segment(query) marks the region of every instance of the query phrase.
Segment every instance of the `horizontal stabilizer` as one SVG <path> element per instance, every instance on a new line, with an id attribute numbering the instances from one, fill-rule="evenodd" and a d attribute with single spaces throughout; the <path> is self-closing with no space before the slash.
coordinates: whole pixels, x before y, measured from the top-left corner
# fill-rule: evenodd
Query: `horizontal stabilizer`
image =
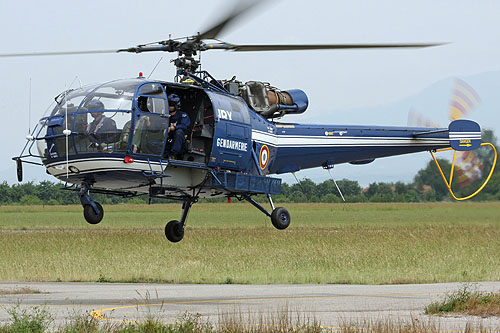
<path id="1" fill-rule="evenodd" d="M 459 151 L 468 151 L 476 149 L 480 146 L 482 142 L 481 137 L 481 130 L 480 126 L 476 122 L 469 120 L 459 119 L 461 120 L 456 120 L 450 123 L 449 128 L 449 134 L 450 144 L 453 149 Z"/>

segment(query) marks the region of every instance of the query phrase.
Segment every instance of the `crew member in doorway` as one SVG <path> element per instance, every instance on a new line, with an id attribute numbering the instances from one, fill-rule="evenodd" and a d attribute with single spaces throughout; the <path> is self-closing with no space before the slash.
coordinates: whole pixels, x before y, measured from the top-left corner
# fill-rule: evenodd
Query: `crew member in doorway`
<path id="1" fill-rule="evenodd" d="M 108 144 L 116 141 L 117 131 L 116 124 L 114 120 L 105 116 L 103 112 L 91 112 L 94 111 L 104 111 L 105 107 L 103 103 L 99 100 L 93 100 L 86 104 L 86 108 L 90 111 L 91 115 L 94 119 L 88 126 L 86 130 L 88 136 L 94 147 L 98 146 L 99 144 L 104 143 Z"/>
<path id="2" fill-rule="evenodd" d="M 185 151 L 184 150 L 184 145 L 186 141 L 186 138 L 190 124 L 190 119 L 187 113 L 181 111 L 181 104 L 180 97 L 176 94 L 173 93 L 168 95 L 169 110 L 170 118 L 170 124 L 168 130 L 171 141 L 169 152 L 170 154 L 179 159 Z"/>

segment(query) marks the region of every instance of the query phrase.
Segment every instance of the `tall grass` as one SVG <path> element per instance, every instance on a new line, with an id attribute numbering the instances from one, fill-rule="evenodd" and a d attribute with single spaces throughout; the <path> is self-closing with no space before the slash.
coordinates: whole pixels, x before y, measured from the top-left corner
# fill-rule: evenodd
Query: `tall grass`
<path id="1" fill-rule="evenodd" d="M 138 322 L 116 321 L 112 322 L 104 320 L 98 320 L 88 314 L 78 315 L 69 318 L 66 323 L 59 327 L 52 325 L 52 318 L 44 309 L 38 308 L 20 310 L 18 306 L 9 311 L 11 318 L 10 322 L 0 326 L 0 333 L 39 333 L 48 332 L 73 333 L 96 333 L 100 332 L 127 333 L 207 333 L 228 332 L 255 333 L 259 332 L 268 333 L 280 332 L 299 333 L 318 333 L 322 331 L 320 323 L 313 318 L 309 318 L 293 313 L 287 309 L 280 309 L 274 313 L 260 314 L 255 315 L 239 313 L 221 313 L 217 322 L 213 323 L 203 319 L 199 314 L 184 313 L 173 324 L 163 323 L 159 317 L 148 315 Z"/>
<path id="2" fill-rule="evenodd" d="M 500 280 L 500 215 L 500 203 L 445 204 L 311 204 L 289 207 L 292 214 L 292 225 L 285 231 L 275 230 L 265 216 L 248 205 L 236 204 L 204 204 L 194 208 L 190 215 L 184 240 L 176 244 L 166 241 L 163 232 L 164 224 L 170 219 L 178 218 L 178 205 L 127 205 L 106 207 L 105 220 L 98 226 L 87 225 L 83 220 L 80 207 L 68 207 L 29 208 L 25 213 L 10 207 L 0 207 L 0 281 L 68 281 L 202 283 L 349 283 L 370 284 Z"/>
<path id="3" fill-rule="evenodd" d="M 0 326 L 0 333 L 31 333 L 48 331 L 53 319 L 46 309 L 39 307 L 34 307 L 30 309 L 22 309 L 18 306 L 7 310 L 7 311 L 11 318 L 11 322 Z"/>
<path id="4" fill-rule="evenodd" d="M 361 225 L 384 226 L 443 225 L 453 226 L 458 225 L 493 225 L 500 226 L 500 218 L 498 214 L 500 202 L 444 202 L 440 203 L 302 203 L 275 204 L 277 206 L 284 206 L 289 210 L 292 217 L 292 226 L 326 226 L 324 227 Z M 153 205 L 139 204 L 104 205 L 105 215 L 104 220 L 98 226 L 86 224 L 81 206 L 0 206 L 0 229 L 44 229 L 59 228 L 70 229 L 123 228 L 161 228 L 170 220 L 180 218 L 181 204 L 157 204 Z M 267 226 L 271 224 L 269 218 L 247 203 L 232 202 L 232 204 L 220 203 L 208 203 L 195 204 L 189 213 L 188 225 L 200 227 L 232 227 L 237 226 L 248 227 Z"/>
<path id="5" fill-rule="evenodd" d="M 500 293 L 488 292 L 482 292 L 478 291 L 476 286 L 472 284 L 464 284 L 460 289 L 454 292 L 448 293 L 443 301 L 433 302 L 425 308 L 425 314 L 432 314 L 459 313 L 480 316 L 500 316 Z"/>
<path id="6" fill-rule="evenodd" d="M 440 322 L 433 319 L 423 320 L 413 317 L 409 320 L 402 319 L 398 318 L 394 319 L 389 318 L 383 319 L 369 319 L 358 321 L 352 321 L 344 320 L 339 327 L 334 329 L 335 332 L 350 333 L 357 333 L 361 332 L 374 333 L 390 333 L 394 332 L 403 333 L 426 333 L 459 332 L 469 333 L 476 332 L 480 333 L 493 332 L 498 332 L 498 329 L 494 330 L 490 328 L 484 327 L 481 323 L 477 324 L 468 321 L 462 329 L 446 329 L 441 326 Z"/>
<path id="7" fill-rule="evenodd" d="M 341 319 L 339 325 L 334 327 L 324 326 L 313 317 L 307 317 L 297 312 L 290 311 L 286 308 L 279 309 L 275 312 L 251 314 L 238 311 L 220 313 L 217 321 L 213 323 L 203 319 L 199 314 L 184 313 L 173 323 L 163 323 L 159 317 L 147 315 L 143 319 L 136 322 L 98 320 L 87 314 L 78 315 L 68 318 L 65 324 L 58 326 L 54 325 L 52 318 L 46 311 L 40 308 L 21 310 L 17 307 L 10 311 L 11 321 L 0 326 L 0 333 L 41 333 L 48 332 L 71 333 L 147 333 L 151 332 L 166 333 L 280 333 L 308 333 L 331 332 L 356 333 L 360 332 L 379 333 L 388 333 L 392 332 L 409 333 L 467 332 L 492 332 L 491 328 L 484 327 L 481 323 L 477 324 L 467 322 L 462 329 L 444 329 L 439 321 L 431 318 L 425 320 L 413 317 L 408 320 L 397 318 L 354 320 Z"/>

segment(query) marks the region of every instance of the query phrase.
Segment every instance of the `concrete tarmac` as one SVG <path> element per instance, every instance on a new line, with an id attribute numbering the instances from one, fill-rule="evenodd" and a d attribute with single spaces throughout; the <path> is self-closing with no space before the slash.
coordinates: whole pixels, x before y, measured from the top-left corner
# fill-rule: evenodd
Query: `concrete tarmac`
<path id="1" fill-rule="evenodd" d="M 396 322 L 416 320 L 426 323 L 430 322 L 441 330 L 446 332 L 463 331 L 467 324 L 478 327 L 500 332 L 500 318 L 496 317 L 483 318 L 457 315 L 443 316 L 428 316 L 423 314 L 425 306 L 434 301 L 441 301 L 447 293 L 459 290 L 465 284 L 456 283 L 405 285 L 181 285 L 159 284 L 83 283 L 0 283 L 0 322 L 7 323 L 10 319 L 7 310 L 16 306 L 29 309 L 39 305 L 49 311 L 54 319 L 55 328 L 64 325 L 66 321 L 79 315 L 92 316 L 103 323 L 111 321 L 116 322 L 143 321 L 146 317 L 151 316 L 164 323 L 173 323 L 185 313 L 199 314 L 201 320 L 216 323 L 222 315 L 249 316 L 256 321 L 262 316 L 275 315 L 280 311 L 286 310 L 292 313 L 294 318 L 299 314 L 307 319 L 315 319 L 327 330 L 336 331 L 348 324 L 360 324 L 364 321 L 376 321 L 391 319 Z M 500 288 L 500 282 L 481 282 L 471 285 L 478 290 L 498 292 Z M 5 291 L 19 290 L 22 288 L 28 288 L 42 293 L 6 294 Z"/>

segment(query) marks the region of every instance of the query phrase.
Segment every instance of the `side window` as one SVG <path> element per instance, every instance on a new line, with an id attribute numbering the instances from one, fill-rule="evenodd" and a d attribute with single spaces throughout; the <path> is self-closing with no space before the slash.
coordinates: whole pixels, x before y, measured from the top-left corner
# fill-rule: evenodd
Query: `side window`
<path id="1" fill-rule="evenodd" d="M 144 112 L 149 112 L 163 115 L 167 113 L 167 108 L 166 97 L 165 93 L 161 84 L 155 83 L 149 83 L 141 87 L 139 92 L 139 96 L 137 101 L 139 109 Z"/>
<path id="2" fill-rule="evenodd" d="M 140 96 L 138 99 L 138 106 L 141 111 L 145 112 L 149 112 L 163 115 L 166 114 L 166 100 L 161 98 L 156 98 L 145 96 Z"/>
<path id="3" fill-rule="evenodd" d="M 165 98 L 165 95 L 163 89 L 161 85 L 157 83 L 150 83 L 142 86 L 139 92 L 140 95 L 147 95 L 157 97 Z"/>
<path id="4" fill-rule="evenodd" d="M 140 111 L 140 117 L 136 120 L 132 142 L 132 151 L 135 153 L 153 155 L 161 155 L 164 147 L 167 131 L 168 119 L 164 116 L 168 114 L 166 95 L 161 84 L 155 83 L 147 83 L 140 88 L 137 100 L 137 107 Z"/>
<path id="5" fill-rule="evenodd" d="M 167 123 L 167 119 L 163 117 L 142 115 L 136 123 L 134 134 L 132 141 L 132 149 L 134 153 L 161 155 L 163 148 L 165 139 Z"/>

